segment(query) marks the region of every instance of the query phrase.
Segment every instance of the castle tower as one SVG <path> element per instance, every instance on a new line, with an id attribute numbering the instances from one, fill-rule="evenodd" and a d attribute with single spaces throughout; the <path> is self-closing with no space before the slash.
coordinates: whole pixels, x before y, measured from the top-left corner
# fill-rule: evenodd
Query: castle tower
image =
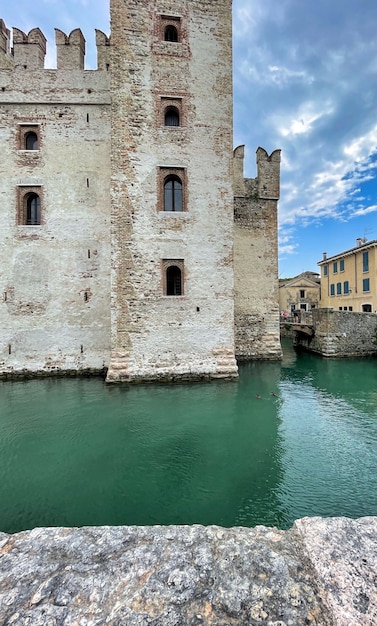
<path id="1" fill-rule="evenodd" d="M 137 3 L 133 0 L 111 0 L 112 159 L 111 163 L 112 251 L 112 322 L 111 355 L 107 381 L 175 379 L 237 376 L 237 367 L 234 354 L 233 273 L 232 106 L 231 0 L 144 0 Z"/>
<path id="2" fill-rule="evenodd" d="M 234 265 L 235 335 L 236 355 L 239 360 L 264 359 L 278 360 L 282 355 L 280 340 L 278 277 L 278 243 L 277 214 L 280 191 L 280 170 L 281 150 L 275 150 L 269 155 L 261 146 L 256 151 L 257 177 L 252 179 L 243 177 L 244 163 L 244 146 L 240 146 L 234 150 Z"/>

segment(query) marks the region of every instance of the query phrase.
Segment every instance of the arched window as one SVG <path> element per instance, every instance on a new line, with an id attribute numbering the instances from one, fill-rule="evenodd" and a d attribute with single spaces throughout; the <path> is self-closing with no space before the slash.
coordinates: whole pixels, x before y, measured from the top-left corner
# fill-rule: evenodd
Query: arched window
<path id="1" fill-rule="evenodd" d="M 180 117 L 179 112 L 177 108 L 173 106 L 166 107 L 164 120 L 165 122 L 165 126 L 180 126 Z"/>
<path id="2" fill-rule="evenodd" d="M 26 210 L 26 225 L 40 225 L 41 221 L 41 211 L 40 206 L 41 208 L 40 197 L 35 193 L 30 193 L 25 196 Z"/>
<path id="3" fill-rule="evenodd" d="M 181 269 L 174 265 L 168 267 L 166 271 L 166 296 L 178 296 L 182 295 L 182 278 Z"/>
<path id="4" fill-rule="evenodd" d="M 36 133 L 34 132 L 28 132 L 25 136 L 25 149 L 28 150 L 38 150 L 39 148 L 38 141 L 38 137 Z"/>
<path id="5" fill-rule="evenodd" d="M 183 192 L 182 183 L 178 176 L 172 175 L 166 178 L 164 182 L 164 211 L 177 211 L 175 212 L 183 211 Z"/>
<path id="6" fill-rule="evenodd" d="M 176 27 L 170 24 L 166 26 L 165 31 L 165 41 L 174 42 L 178 42 L 178 32 Z"/>

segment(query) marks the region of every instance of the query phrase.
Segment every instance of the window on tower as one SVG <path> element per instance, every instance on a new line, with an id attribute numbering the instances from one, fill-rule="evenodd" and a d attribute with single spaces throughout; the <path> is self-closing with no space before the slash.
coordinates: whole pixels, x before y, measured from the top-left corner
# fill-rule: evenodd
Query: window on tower
<path id="1" fill-rule="evenodd" d="M 173 25 L 170 24 L 166 26 L 164 35 L 165 41 L 174 42 L 178 42 L 178 33 L 177 28 Z"/>
<path id="2" fill-rule="evenodd" d="M 171 175 L 166 178 L 164 182 L 164 211 L 183 211 L 183 193 L 182 182 L 179 177 L 175 175 Z"/>
<path id="3" fill-rule="evenodd" d="M 180 296 L 184 295 L 184 263 L 183 259 L 165 259 L 162 261 L 163 275 L 163 288 L 165 296 Z"/>
<path id="4" fill-rule="evenodd" d="M 187 191 L 186 170 L 183 168 L 178 168 L 162 167 L 158 169 L 158 202 L 157 209 L 163 212 L 172 214 L 187 211 Z"/>
<path id="5" fill-rule="evenodd" d="M 42 189 L 39 185 L 34 187 L 19 187 L 18 190 L 17 224 L 21 226 L 40 226 L 42 222 L 42 214 L 43 210 L 42 201 Z"/>
<path id="6" fill-rule="evenodd" d="M 180 126 L 180 117 L 179 110 L 174 106 L 169 106 L 165 109 L 165 113 L 164 120 L 165 126 L 176 126 L 174 127 Z"/>

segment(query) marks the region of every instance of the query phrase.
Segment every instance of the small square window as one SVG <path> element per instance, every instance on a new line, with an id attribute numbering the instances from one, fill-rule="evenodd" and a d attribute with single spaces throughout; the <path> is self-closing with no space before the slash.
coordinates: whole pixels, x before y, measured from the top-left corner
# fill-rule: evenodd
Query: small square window
<path id="1" fill-rule="evenodd" d="M 351 313 L 353 310 L 353 306 L 349 306 L 349 309 L 348 309 Z"/>

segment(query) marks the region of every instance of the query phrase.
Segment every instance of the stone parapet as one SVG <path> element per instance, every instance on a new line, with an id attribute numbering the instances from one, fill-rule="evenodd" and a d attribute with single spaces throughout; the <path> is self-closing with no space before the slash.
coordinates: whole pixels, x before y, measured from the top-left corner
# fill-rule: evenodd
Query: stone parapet
<path id="1" fill-rule="evenodd" d="M 373 313 L 341 311 L 335 311 L 330 308 L 319 308 L 312 311 L 314 334 L 313 338 L 308 337 L 301 333 L 296 333 L 295 344 L 312 352 L 318 353 L 325 357 L 358 357 L 373 356 L 377 354 L 377 315 Z"/>
<path id="2" fill-rule="evenodd" d="M 371 626 L 377 623 L 377 596 L 375 584 L 377 573 L 377 517 L 367 517 L 356 520 L 341 518 L 306 518 L 296 521 L 291 530 L 284 531 L 264 527 L 227 529 L 215 526 L 92 527 L 84 528 L 40 528 L 11 535 L 0 533 L 0 620 L 2 624 L 43 626 L 47 624 L 126 625 L 176 626 L 180 625 L 211 626 L 261 625 L 270 626 Z"/>
<path id="3" fill-rule="evenodd" d="M 20 69 L 27 71 L 44 68 L 47 40 L 40 28 L 34 28 L 26 33 L 17 28 L 13 28 L 13 48 L 10 47 L 10 32 L 4 21 L 0 18 L 0 68 Z M 85 39 L 80 29 L 76 28 L 68 35 L 59 29 L 55 29 L 56 57 L 57 70 L 84 69 L 85 59 Z M 110 40 L 103 32 L 96 29 L 97 64 L 98 70 L 108 70 L 110 65 Z"/>

